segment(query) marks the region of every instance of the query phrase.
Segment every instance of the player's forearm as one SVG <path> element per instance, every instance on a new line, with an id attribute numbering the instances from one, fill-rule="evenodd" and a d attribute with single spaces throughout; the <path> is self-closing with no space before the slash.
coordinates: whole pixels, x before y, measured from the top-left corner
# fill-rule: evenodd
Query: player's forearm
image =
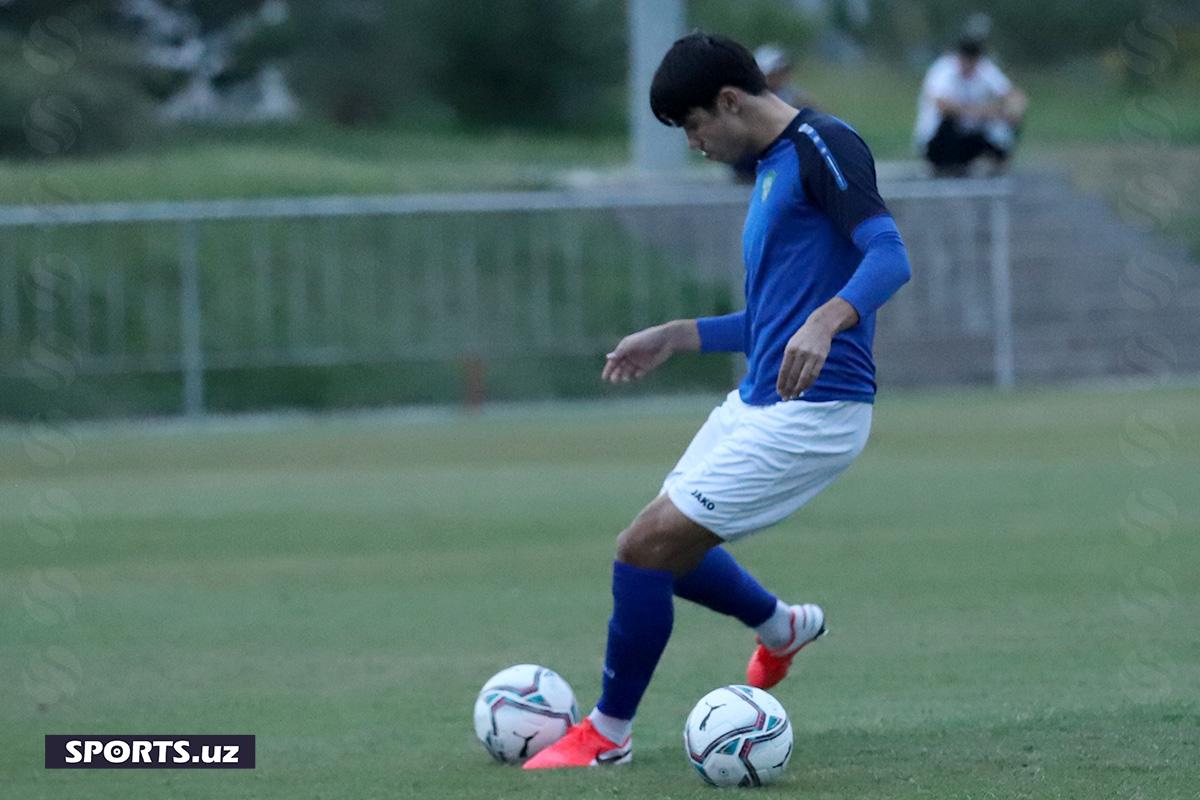
<path id="1" fill-rule="evenodd" d="M 853 275 L 837 296 L 854 307 L 860 318 L 873 313 L 889 299 L 899 288 L 911 278 L 911 268 L 906 249 L 893 220 L 889 215 L 881 215 L 863 222 L 854 232 L 854 243 L 864 255 Z"/>
<path id="2" fill-rule="evenodd" d="M 836 296 L 818 308 L 808 317 L 806 324 L 813 325 L 824 331 L 831 337 L 840 332 L 848 329 L 857 324 L 860 318 L 858 313 L 854 306 L 842 298 Z"/>
<path id="3" fill-rule="evenodd" d="M 699 333 L 697 319 L 681 319 L 668 322 L 661 326 L 665 330 L 673 352 L 692 352 L 701 350 L 701 339 Z"/>

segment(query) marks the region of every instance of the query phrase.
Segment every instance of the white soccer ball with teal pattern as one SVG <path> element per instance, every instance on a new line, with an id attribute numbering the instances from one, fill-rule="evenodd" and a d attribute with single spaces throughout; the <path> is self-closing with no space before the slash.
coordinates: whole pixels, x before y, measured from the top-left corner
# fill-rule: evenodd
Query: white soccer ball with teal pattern
<path id="1" fill-rule="evenodd" d="M 477 737 L 487 750 L 496 760 L 506 763 L 520 763 L 561 738 L 571 725 L 578 723 L 580 719 L 574 692 L 568 683 L 554 671 L 538 665 L 522 664 L 510 667 L 498 673 L 486 682 L 479 694 L 474 707 L 474 724 Z"/>
<path id="2" fill-rule="evenodd" d="M 785 710 L 779 702 L 764 690 L 742 685 L 731 685 L 713 691 L 701 698 L 688 717 L 684 729 L 684 745 L 688 760 L 706 782 L 719 786 L 759 786 L 769 784 L 782 774 L 791 756 L 793 743 L 793 732 Z"/>

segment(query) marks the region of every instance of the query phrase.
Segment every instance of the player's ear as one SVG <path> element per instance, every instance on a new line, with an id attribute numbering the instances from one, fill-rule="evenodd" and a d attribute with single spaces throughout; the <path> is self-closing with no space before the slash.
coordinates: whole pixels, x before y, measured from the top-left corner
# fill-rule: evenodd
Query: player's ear
<path id="1" fill-rule="evenodd" d="M 718 110 L 734 114 L 740 113 L 742 102 L 742 98 L 738 89 L 726 86 L 719 90 L 716 100 L 716 105 Z"/>

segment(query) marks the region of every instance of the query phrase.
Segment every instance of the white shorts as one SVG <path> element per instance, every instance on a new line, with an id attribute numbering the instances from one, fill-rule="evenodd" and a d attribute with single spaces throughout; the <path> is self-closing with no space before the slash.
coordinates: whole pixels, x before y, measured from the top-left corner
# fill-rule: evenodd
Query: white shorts
<path id="1" fill-rule="evenodd" d="M 765 406 L 747 406 L 735 389 L 709 416 L 663 484 L 662 491 L 684 515 L 728 541 L 773 525 L 799 509 L 843 472 L 863 450 L 868 438 L 872 416 L 872 404 L 852 401 L 809 402 L 791 401 Z"/>

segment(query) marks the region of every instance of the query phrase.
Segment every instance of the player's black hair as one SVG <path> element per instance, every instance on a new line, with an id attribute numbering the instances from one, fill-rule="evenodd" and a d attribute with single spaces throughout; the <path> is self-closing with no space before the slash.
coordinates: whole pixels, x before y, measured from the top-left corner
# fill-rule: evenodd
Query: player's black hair
<path id="1" fill-rule="evenodd" d="M 728 86 L 739 88 L 755 96 L 767 91 L 766 80 L 751 53 L 742 45 L 728 37 L 696 31 L 677 40 L 665 55 L 653 78 L 650 90 L 651 109 L 657 118 L 666 125 L 681 126 L 685 117 L 694 108 L 711 109 L 721 88 Z"/>
<path id="2" fill-rule="evenodd" d="M 957 47 L 957 52 L 963 56 L 969 58 L 977 58 L 981 57 L 985 49 L 985 43 L 981 38 L 970 36 L 964 36 L 959 41 Z"/>

